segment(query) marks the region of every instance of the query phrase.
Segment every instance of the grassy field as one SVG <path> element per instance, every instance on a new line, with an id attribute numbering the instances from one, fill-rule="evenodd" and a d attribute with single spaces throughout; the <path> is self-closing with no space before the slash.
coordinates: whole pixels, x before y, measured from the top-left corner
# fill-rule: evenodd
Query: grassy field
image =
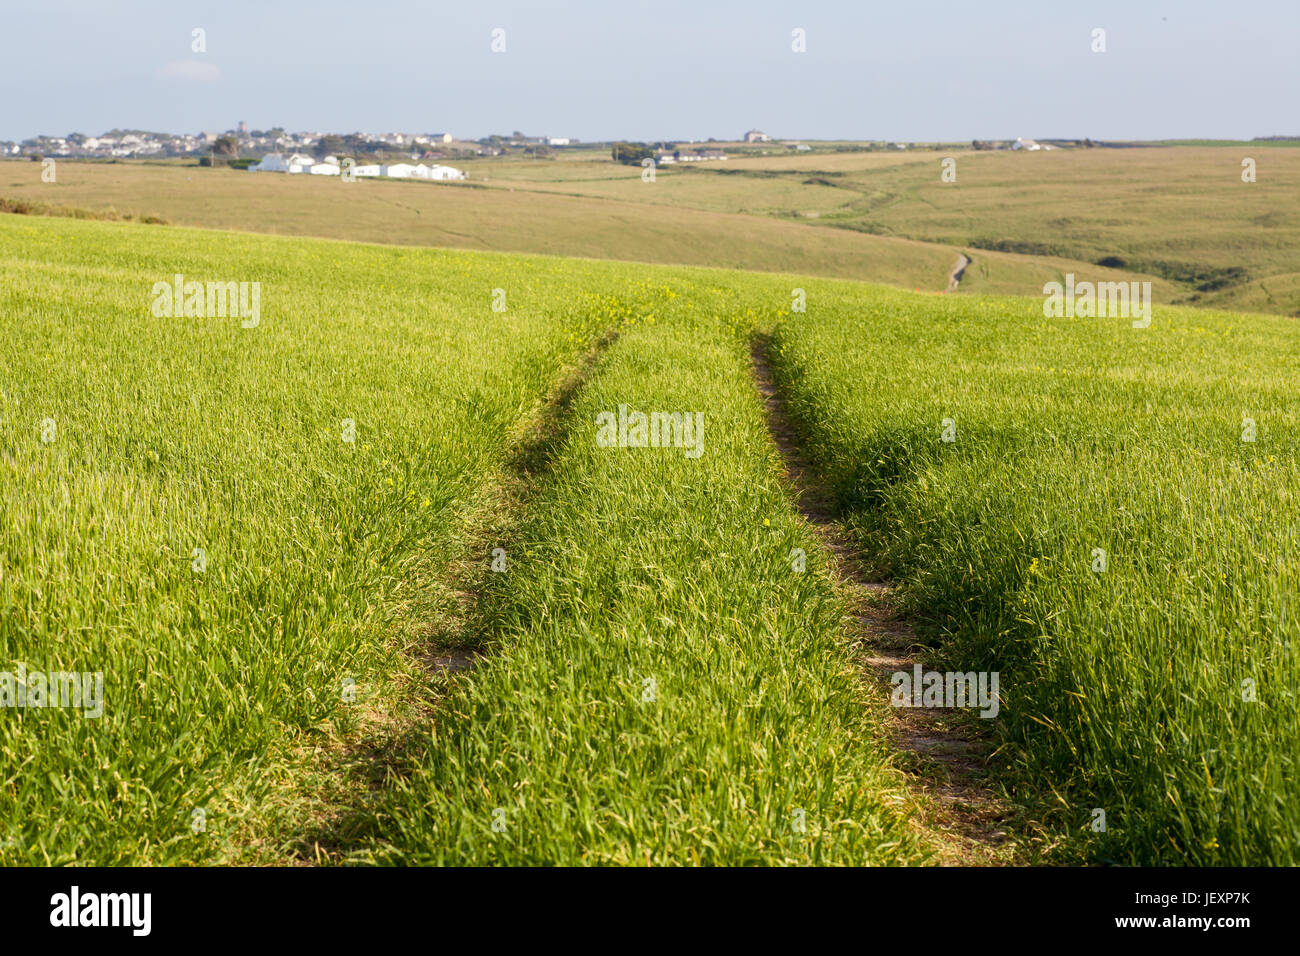
<path id="1" fill-rule="evenodd" d="M 896 581 L 904 611 L 927 626 L 935 663 L 1002 673 L 999 770 L 1044 859 L 1165 863 L 1297 862 L 1300 819 L 1291 779 L 1300 729 L 1297 711 L 1297 344 L 1289 319 L 1160 307 L 1147 330 L 1108 320 L 1044 320 L 1040 299 L 921 295 L 832 279 L 437 250 L 50 218 L 0 216 L 0 310 L 11 328 L 0 357 L 0 668 L 104 672 L 104 713 L 0 708 L 2 862 L 914 863 L 934 860 L 938 835 L 917 822 L 918 797 L 886 734 L 887 698 L 864 671 L 829 553 L 790 501 L 749 366 L 752 338 L 772 330 L 771 362 L 810 455 L 835 493 L 848 534 Z M 178 273 L 198 281 L 261 282 L 260 321 L 155 315 L 152 290 Z M 605 447 L 599 415 L 619 409 L 703 414 L 697 449 Z M 391 192 L 456 193 L 418 184 L 383 184 Z M 791 314 L 792 289 L 805 289 L 809 311 Z M 472 668 L 452 673 L 436 660 L 470 658 Z M 956 442 L 940 441 L 943 418 L 954 419 Z M 1108 813 L 1105 833 L 1090 830 L 1095 808 Z"/>
<path id="2" fill-rule="evenodd" d="M 959 288 L 968 294 L 1034 294 L 1068 272 L 1093 281 L 1115 281 L 1131 275 L 1151 280 L 1156 301 L 1300 315 L 1300 228 L 1293 213 L 1300 182 L 1300 149 L 1235 145 L 1063 150 L 1033 153 L 913 150 L 793 154 L 780 147 L 713 162 L 662 167 L 651 184 L 642 180 L 640 169 L 618 165 L 592 150 L 561 154 L 554 159 L 489 158 L 459 162 L 471 177 L 467 184 L 369 182 L 352 184 L 168 164 L 63 163 L 56 184 L 41 183 L 38 163 L 0 163 L 0 197 L 160 218 L 175 224 L 364 240 L 786 272 L 868 280 L 929 291 L 941 291 L 958 253 L 974 259 Z M 1242 158 L 1255 159 L 1257 182 L 1242 183 Z M 956 182 L 941 181 L 941 159 L 955 159 Z"/>
<path id="3" fill-rule="evenodd" d="M 904 814 L 908 802 L 881 746 L 881 706 L 865 688 L 842 637 L 842 613 L 816 545 L 784 494 L 749 368 L 748 333 L 758 313 L 743 292 L 665 274 L 653 302 L 654 323 L 640 322 L 622 333 L 574 401 L 569 426 L 519 535 L 519 558 L 482 604 L 480 629 L 490 637 L 482 666 L 456 683 L 426 749 L 382 801 L 384 824 L 358 844 L 360 858 L 399 863 L 546 864 L 880 864 L 918 862 L 927 858 Z M 597 417 L 620 407 L 702 415 L 698 458 L 683 448 L 607 448 L 595 441 Z M 805 571 L 795 571 L 789 556 L 798 547 L 814 556 Z"/>
<path id="4" fill-rule="evenodd" d="M 65 709 L 3 710 L 2 859 L 8 863 L 285 862 L 308 852 L 354 793 L 332 793 L 320 770 L 343 747 L 436 712 L 435 735 L 411 777 L 386 769 L 385 803 L 331 844 L 346 858 L 413 861 L 902 862 L 928 858 L 908 822 L 909 800 L 876 732 L 882 709 L 856 677 L 841 637 L 839 600 L 813 544 L 784 497 L 745 357 L 747 331 L 756 316 L 721 274 L 662 271 L 653 285 L 629 266 L 225 235 L 134 225 L 10 217 L 0 221 L 1 310 L 15 321 L 0 379 L 0 654 L 12 670 L 104 673 L 102 717 Z M 473 529 L 491 511 L 526 421 L 583 352 L 621 332 L 574 412 L 574 425 L 515 532 L 497 542 Z M 610 403 L 704 412 L 703 454 L 593 447 L 590 411 Z M 236 318 L 153 316 L 152 287 L 179 271 L 196 280 L 261 282 L 262 316 L 252 329 Z M 464 611 L 457 572 L 487 564 L 490 544 L 505 544 L 510 571 L 486 582 L 475 612 L 455 635 L 445 625 Z M 467 680 L 425 667 L 431 653 L 468 644 L 491 652 Z M 762 301 L 786 299 L 788 280 L 764 279 Z M 496 807 L 508 810 L 511 836 L 493 840 Z M 812 551 L 806 574 L 790 569 L 794 546 Z M 490 310 L 496 284 L 509 290 L 505 313 Z"/>
<path id="5" fill-rule="evenodd" d="M 662 170 L 654 183 L 643 182 L 638 169 L 591 160 L 504 161 L 499 168 L 484 160 L 464 164 L 475 178 L 467 183 L 368 181 L 344 184 L 339 179 L 254 173 L 168 164 L 59 164 L 56 183 L 41 183 L 39 163 L 0 162 L 0 198 L 162 220 L 179 225 L 403 244 L 520 252 L 853 278 L 927 291 L 943 291 L 962 248 L 873 235 L 854 230 L 817 228 L 811 219 L 783 217 L 788 193 L 826 188 L 784 184 L 771 176 L 756 181 L 700 179 L 680 170 Z M 967 291 L 1033 294 L 1068 272 L 1095 276 L 1097 281 L 1122 280 L 1130 274 L 1067 259 L 972 249 L 965 249 L 975 260 L 962 282 Z M 1162 302 L 1181 294 L 1174 284 L 1155 278 L 1152 293 Z M 889 154 L 861 154 L 861 161 L 896 159 Z"/>
<path id="6" fill-rule="evenodd" d="M 927 241 L 1103 263 L 1166 279 L 1182 290 L 1176 301 L 1206 306 L 1300 314 L 1300 225 L 1293 214 L 1300 191 L 1300 149 L 1169 148 L 1165 149 L 1075 150 L 1029 153 L 969 153 L 956 155 L 957 182 L 940 183 L 938 156 L 910 165 L 843 173 L 830 179 L 850 198 L 820 215 L 823 223 Z M 1257 182 L 1242 183 L 1242 158 L 1255 158 Z"/>
<path id="7" fill-rule="evenodd" d="M 104 672 L 106 704 L 99 720 L 66 710 L 1 712 L 4 787 L 0 789 L 0 859 L 10 862 L 160 863 L 210 858 L 260 802 L 286 739 L 339 717 L 342 681 L 351 677 L 363 690 L 395 676 L 392 628 L 401 603 L 428 611 L 448 597 L 424 586 L 457 554 L 462 514 L 483 490 L 519 422 L 606 321 L 595 304 L 602 289 L 620 287 L 625 274 L 571 264 L 265 238 L 91 223 L 6 217 L 0 223 L 0 309 L 10 333 L 0 346 L 0 669 Z M 179 272 L 198 280 L 262 282 L 260 325 L 244 329 L 239 318 L 157 318 L 151 313 L 151 287 Z M 491 311 L 492 288 L 510 288 L 508 319 Z M 204 840 L 190 831 L 195 809 L 209 814 Z M 343 441 L 347 419 L 355 422 L 355 441 Z"/>
<path id="8" fill-rule="evenodd" d="M 1142 864 L 1293 865 L 1300 861 L 1300 799 L 1294 786 L 1300 742 L 1300 511 L 1300 467 L 1295 450 L 1300 427 L 1300 342 L 1290 320 L 1160 307 L 1147 330 L 1114 320 L 1045 320 L 1035 301 L 949 298 L 928 302 L 909 295 L 829 291 L 777 330 L 771 354 L 810 449 L 862 547 L 899 586 L 908 613 L 930 624 L 935 662 L 1000 671 L 1004 706 L 1002 758 L 1022 794 L 1036 788 L 1067 857 Z M 1106 811 L 1106 832 L 1092 832 L 1095 808 Z M 944 442 L 945 419 L 956 429 Z"/>
<path id="9" fill-rule="evenodd" d="M 990 251 L 1021 253 L 1089 277 L 1102 262 L 1169 282 L 1163 301 L 1300 315 L 1300 223 L 1294 213 L 1300 189 L 1300 149 L 1235 143 L 1219 147 L 1164 147 L 1026 152 L 922 151 L 754 156 L 671 167 L 659 172 L 652 194 L 633 172 L 605 177 L 578 174 L 577 170 L 610 166 L 593 157 L 586 162 L 514 164 L 508 173 L 513 185 L 580 196 L 646 202 L 718 212 L 767 216 L 963 248 L 981 264 Z M 1009 289 L 974 280 L 963 291 L 1033 293 L 1026 275 L 1024 288 Z M 955 159 L 956 182 L 941 181 L 941 160 Z M 1242 159 L 1256 160 L 1256 182 L 1242 182 Z M 488 176 L 489 161 L 475 166 Z"/>

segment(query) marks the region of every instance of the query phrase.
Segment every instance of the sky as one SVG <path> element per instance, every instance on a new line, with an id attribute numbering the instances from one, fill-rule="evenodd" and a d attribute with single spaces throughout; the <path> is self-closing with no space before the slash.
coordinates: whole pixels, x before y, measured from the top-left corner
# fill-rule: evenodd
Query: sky
<path id="1" fill-rule="evenodd" d="M 594 140 L 734 139 L 756 127 L 778 138 L 955 141 L 1023 137 L 1118 139 L 1300 135 L 1300 0 L 788 0 L 608 0 L 604 2 L 355 0 L 0 0 L 0 140 L 133 128 L 175 133 L 269 128 L 340 132 L 448 132 L 465 139 L 511 131 Z M 193 30 L 204 30 L 206 51 L 194 52 Z M 1093 52 L 1096 29 L 1105 30 L 1105 52 Z M 504 30 L 504 52 L 492 51 L 494 30 Z M 795 52 L 794 30 L 804 30 L 805 51 Z"/>

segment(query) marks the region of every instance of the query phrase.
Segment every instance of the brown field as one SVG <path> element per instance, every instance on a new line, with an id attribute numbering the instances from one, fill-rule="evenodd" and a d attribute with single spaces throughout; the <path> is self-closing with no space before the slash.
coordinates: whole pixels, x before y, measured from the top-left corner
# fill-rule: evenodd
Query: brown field
<path id="1" fill-rule="evenodd" d="M 390 243 L 523 252 L 854 278 L 934 291 L 943 290 L 960 253 L 971 257 L 960 292 L 1039 295 L 1044 283 L 1070 273 L 1099 282 L 1139 277 L 1151 281 L 1156 301 L 1289 313 L 1300 313 L 1300 219 L 1289 214 L 1300 186 L 1300 150 L 1259 149 L 1258 183 L 1240 182 L 1240 150 L 1231 146 L 1074 150 L 1032 153 L 913 150 L 793 153 L 777 145 L 767 157 L 752 152 L 720 161 L 660 168 L 653 183 L 643 182 L 639 168 L 616 165 L 598 150 L 561 151 L 552 159 L 489 158 L 455 162 L 472 177 L 465 183 L 365 181 L 345 185 L 338 180 L 203 168 L 183 163 L 59 163 L 57 183 L 41 183 L 39 165 L 27 162 L 0 163 L 0 197 L 205 227 Z M 949 154 L 957 161 L 957 183 L 940 182 L 940 161 Z"/>

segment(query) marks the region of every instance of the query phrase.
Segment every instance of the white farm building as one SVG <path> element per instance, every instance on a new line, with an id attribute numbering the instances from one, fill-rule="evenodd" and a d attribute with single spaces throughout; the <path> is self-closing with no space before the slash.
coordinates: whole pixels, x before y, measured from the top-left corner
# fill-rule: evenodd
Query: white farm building
<path id="1" fill-rule="evenodd" d="M 336 175 L 346 172 L 357 178 L 413 178 L 442 181 L 461 180 L 467 178 L 462 171 L 449 166 L 400 163 L 388 165 L 370 164 L 353 166 L 349 169 L 342 168 L 338 160 L 331 156 L 319 163 L 309 156 L 295 153 L 286 158 L 280 152 L 265 155 L 262 160 L 248 167 L 251 172 L 277 172 L 293 174 Z"/>
<path id="2" fill-rule="evenodd" d="M 428 177 L 432 180 L 462 180 L 467 177 L 463 171 L 444 165 L 435 164 L 429 168 Z"/>
<path id="3" fill-rule="evenodd" d="M 1050 144 L 1041 144 L 1032 139 L 1022 138 L 1017 138 L 1016 142 L 1011 147 L 1012 150 L 1036 151 L 1043 150 L 1053 150 L 1058 148 Z"/>

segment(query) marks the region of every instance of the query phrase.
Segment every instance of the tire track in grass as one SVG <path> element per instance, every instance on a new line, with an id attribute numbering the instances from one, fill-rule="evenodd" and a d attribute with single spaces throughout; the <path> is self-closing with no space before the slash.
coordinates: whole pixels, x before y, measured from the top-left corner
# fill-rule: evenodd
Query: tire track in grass
<path id="1" fill-rule="evenodd" d="M 576 397 L 571 427 L 552 447 L 559 456 L 543 475 L 513 537 L 511 573 L 494 575 L 473 624 L 492 639 L 493 652 L 454 685 L 431 722 L 414 772 L 393 780 L 372 808 L 371 841 L 357 840 L 349 862 L 403 864 L 898 864 L 925 860 L 901 776 L 889 765 L 877 707 L 868 702 L 839 628 L 842 606 L 819 555 L 802 574 L 790 565 L 791 546 L 815 547 L 779 482 L 759 402 L 752 390 L 747 342 L 732 324 L 714 317 L 735 306 L 725 290 L 704 290 L 705 311 L 693 296 L 624 331 Z M 599 415 L 620 407 L 704 414 L 701 445 L 604 445 L 596 438 Z"/>
<path id="2" fill-rule="evenodd" d="M 902 763 L 922 796 L 920 822 L 941 863 L 949 865 L 986 865 L 1011 862 L 1015 849 L 1004 824 L 1011 812 L 990 787 L 987 770 L 988 742 L 975 735 L 950 711 L 939 708 L 892 708 L 891 737 L 904 756 Z M 911 624 L 894 613 L 888 584 L 874 579 L 864 566 L 835 521 L 837 509 L 832 494 L 818 479 L 801 447 L 772 374 L 767 355 L 770 339 L 762 334 L 754 339 L 752 354 L 755 381 L 766 408 L 769 431 L 783 461 L 790 492 L 804 518 L 831 557 L 831 565 L 852 611 L 852 645 L 861 648 L 861 662 L 887 695 L 892 673 L 911 670 L 918 661 L 915 651 L 921 644 Z"/>
<path id="3" fill-rule="evenodd" d="M 457 598 L 457 611 L 452 621 L 428 629 L 429 645 L 420 658 L 431 673 L 455 673 L 471 669 L 482 652 L 484 629 L 474 623 L 486 610 L 484 595 L 493 573 L 485 556 L 490 555 L 494 546 L 515 536 L 517 521 L 536 495 L 537 484 L 551 468 L 561 442 L 570 425 L 573 402 L 607 350 L 619 336 L 617 330 L 609 330 L 570 368 L 561 374 L 557 382 L 533 415 L 523 421 L 512 440 L 504 465 L 488 484 L 488 503 L 476 510 L 466 522 L 466 543 L 462 548 L 462 556 L 446 577 Z"/>
<path id="4" fill-rule="evenodd" d="M 572 402 L 619 333 L 611 329 L 567 370 L 532 415 L 520 422 L 501 468 L 483 484 L 477 500 L 467 510 L 456 542 L 457 556 L 429 587 L 442 597 L 430 619 L 415 631 L 414 640 L 400 651 L 406 658 L 417 660 L 428 679 L 424 685 L 406 686 L 396 706 L 390 701 L 364 711 L 355 733 L 318 753 L 321 776 L 315 811 L 294 839 L 294 862 L 303 865 L 338 863 L 365 842 L 374 826 L 374 800 L 391 779 L 410 775 L 429 725 L 447 691 L 487 654 L 486 597 L 492 574 L 487 557 L 497 543 L 511 539 L 518 519 L 534 496 L 534 486 L 550 467 L 570 419 Z"/>

